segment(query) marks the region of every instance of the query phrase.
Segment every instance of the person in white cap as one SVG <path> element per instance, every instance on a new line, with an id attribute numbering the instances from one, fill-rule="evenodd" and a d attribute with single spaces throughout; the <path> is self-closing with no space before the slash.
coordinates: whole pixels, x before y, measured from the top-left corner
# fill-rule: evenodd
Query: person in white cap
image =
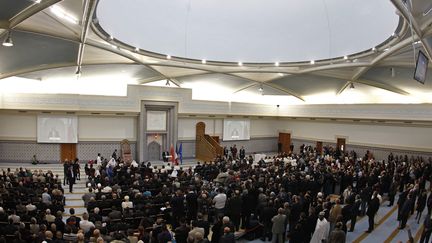
<path id="1" fill-rule="evenodd" d="M 319 217 L 317 220 L 316 226 L 311 240 L 310 243 L 321 243 L 326 241 L 328 237 L 330 229 L 330 225 L 328 221 L 325 218 L 325 211 L 324 213 L 323 211 L 319 213 Z"/>

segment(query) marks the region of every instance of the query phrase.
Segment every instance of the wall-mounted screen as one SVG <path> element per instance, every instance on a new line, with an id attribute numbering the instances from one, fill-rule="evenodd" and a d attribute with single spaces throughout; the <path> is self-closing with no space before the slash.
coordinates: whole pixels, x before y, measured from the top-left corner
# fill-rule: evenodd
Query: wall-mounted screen
<path id="1" fill-rule="evenodd" d="M 77 116 L 69 116 L 39 115 L 37 118 L 37 143 L 78 143 L 78 120 Z"/>
<path id="2" fill-rule="evenodd" d="M 414 75 L 414 79 L 423 84 L 425 83 L 427 77 L 427 73 L 428 65 L 429 60 L 425 54 L 420 50 L 418 53 L 418 54 L 415 71 Z"/>
<path id="3" fill-rule="evenodd" d="M 250 120 L 230 119 L 224 119 L 223 134 L 223 140 L 226 141 L 245 140 L 249 140 L 250 138 Z"/>

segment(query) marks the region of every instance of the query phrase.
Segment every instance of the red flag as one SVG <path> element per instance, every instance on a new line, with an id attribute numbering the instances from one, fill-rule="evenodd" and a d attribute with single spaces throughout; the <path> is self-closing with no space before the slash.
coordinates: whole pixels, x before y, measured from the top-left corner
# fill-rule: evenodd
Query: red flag
<path id="1" fill-rule="evenodd" d="M 171 160 L 173 164 L 175 161 L 175 156 L 176 158 L 175 154 L 175 151 L 173 145 L 174 144 L 171 144 L 170 149 Z"/>

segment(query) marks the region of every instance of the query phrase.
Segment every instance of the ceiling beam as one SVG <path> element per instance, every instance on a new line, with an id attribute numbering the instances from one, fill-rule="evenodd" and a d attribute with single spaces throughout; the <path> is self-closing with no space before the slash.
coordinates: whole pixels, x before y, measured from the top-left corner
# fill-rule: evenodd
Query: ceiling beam
<path id="1" fill-rule="evenodd" d="M 37 4 L 37 3 L 31 5 L 10 19 L 9 22 L 8 29 L 13 29 L 22 22 L 29 18 L 30 17 L 46 8 L 47 8 L 61 1 L 62 0 L 44 0 Z"/>
<path id="2" fill-rule="evenodd" d="M 80 41 L 77 59 L 77 67 L 79 68 L 82 64 L 84 54 L 85 44 L 87 38 L 89 27 L 91 23 L 91 18 L 93 15 L 98 1 L 96 0 L 85 0 L 83 13 L 82 20 L 83 22 L 82 29 L 80 37 Z"/>
<path id="3" fill-rule="evenodd" d="M 384 83 L 376 81 L 365 79 L 359 79 L 354 82 L 363 84 L 377 88 L 383 89 L 388 91 L 403 95 L 410 95 L 410 93 L 406 91 L 391 85 Z"/>
<path id="4" fill-rule="evenodd" d="M 276 84 L 272 83 L 264 83 L 264 85 L 268 86 L 275 89 L 286 93 L 301 100 L 301 101 L 305 102 L 305 100 L 302 96 L 291 90 L 280 86 Z"/>
<path id="5" fill-rule="evenodd" d="M 431 46 L 423 36 L 423 32 L 416 19 L 412 14 L 410 10 L 405 7 L 401 0 L 391 0 L 394 6 L 395 6 L 405 19 L 405 20 L 409 22 L 417 35 L 424 48 L 424 49 L 430 60 L 432 60 L 432 48 Z M 407 1 L 408 6 L 411 2 L 412 1 Z M 411 8 L 411 6 L 408 7 Z"/>

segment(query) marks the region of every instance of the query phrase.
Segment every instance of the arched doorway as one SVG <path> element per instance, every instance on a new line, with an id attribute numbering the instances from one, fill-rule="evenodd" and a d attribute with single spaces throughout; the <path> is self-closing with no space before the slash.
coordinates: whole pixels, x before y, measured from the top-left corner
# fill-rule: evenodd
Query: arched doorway
<path id="1" fill-rule="evenodd" d="M 155 141 L 154 141 L 148 144 L 148 159 L 151 161 L 161 160 L 161 145 Z"/>

